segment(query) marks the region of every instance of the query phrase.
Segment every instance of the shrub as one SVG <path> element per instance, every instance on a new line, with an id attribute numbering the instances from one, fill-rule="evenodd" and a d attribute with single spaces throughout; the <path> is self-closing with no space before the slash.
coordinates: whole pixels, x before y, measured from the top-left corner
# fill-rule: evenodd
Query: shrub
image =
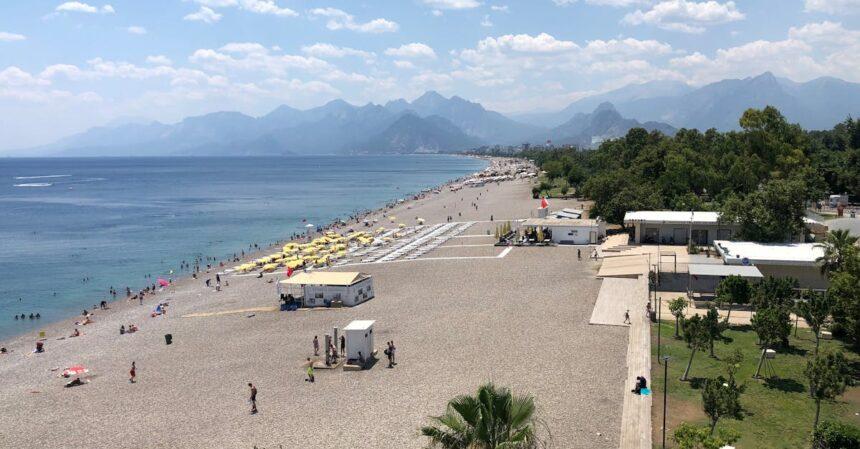
<path id="1" fill-rule="evenodd" d="M 860 447 L 860 428 L 849 424 L 829 421 L 825 421 L 819 425 L 813 433 L 813 449 L 854 449 Z"/>

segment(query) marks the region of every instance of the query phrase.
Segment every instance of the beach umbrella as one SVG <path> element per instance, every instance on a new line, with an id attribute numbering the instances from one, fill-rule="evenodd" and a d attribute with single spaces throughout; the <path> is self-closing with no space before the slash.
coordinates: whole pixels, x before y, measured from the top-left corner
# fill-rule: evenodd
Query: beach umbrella
<path id="1" fill-rule="evenodd" d="M 169 286 L 169 282 L 168 281 L 161 278 L 160 277 L 157 281 L 160 286 L 165 287 Z"/>
<path id="2" fill-rule="evenodd" d="M 62 372 L 62 376 L 65 377 L 78 376 L 90 372 L 82 365 L 74 365 L 68 368 L 67 368 Z"/>
<path id="3" fill-rule="evenodd" d="M 308 223 L 310 224 L 306 224 L 305 227 L 306 228 L 313 228 L 314 226 L 315 225 Z"/>

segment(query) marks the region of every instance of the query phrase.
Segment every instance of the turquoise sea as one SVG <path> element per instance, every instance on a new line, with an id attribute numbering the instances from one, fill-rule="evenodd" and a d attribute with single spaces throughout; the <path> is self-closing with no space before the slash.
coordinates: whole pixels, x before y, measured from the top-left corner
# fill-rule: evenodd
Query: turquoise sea
<path id="1" fill-rule="evenodd" d="M 111 300 L 108 290 L 112 285 L 123 298 L 126 285 L 135 290 L 154 282 L 157 277 L 179 269 L 180 261 L 209 256 L 220 259 L 249 248 L 252 243 L 261 244 L 283 239 L 302 229 L 307 222 L 322 225 L 362 210 L 374 209 L 394 200 L 485 168 L 486 161 L 462 157 L 435 155 L 404 156 L 353 156 L 197 158 L 0 158 L 0 339 L 35 330 L 51 321 L 75 315 L 104 299 Z M 41 320 L 14 320 L 20 314 L 40 313 Z"/>

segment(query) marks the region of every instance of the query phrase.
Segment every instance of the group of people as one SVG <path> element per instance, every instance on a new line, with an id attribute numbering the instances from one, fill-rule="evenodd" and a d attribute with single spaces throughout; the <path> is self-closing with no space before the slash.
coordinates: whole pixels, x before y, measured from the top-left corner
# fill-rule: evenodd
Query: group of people
<path id="1" fill-rule="evenodd" d="M 15 320 L 22 320 L 27 319 L 27 315 L 26 315 L 22 313 L 20 316 L 16 314 L 14 317 Z M 35 314 L 31 313 L 29 315 L 29 319 L 33 320 L 34 319 L 40 319 L 41 315 L 38 313 Z"/>
<path id="2" fill-rule="evenodd" d="M 133 333 L 139 330 L 137 326 L 133 324 L 129 324 L 127 328 L 125 325 L 121 325 L 119 333 L 122 335 L 129 333 Z"/>

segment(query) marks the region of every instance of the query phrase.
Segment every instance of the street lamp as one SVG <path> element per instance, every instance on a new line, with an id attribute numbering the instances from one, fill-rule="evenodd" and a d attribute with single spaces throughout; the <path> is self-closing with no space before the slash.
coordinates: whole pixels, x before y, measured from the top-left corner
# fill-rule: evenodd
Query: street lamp
<path id="1" fill-rule="evenodd" d="M 668 362 L 670 358 L 669 356 L 665 356 L 661 359 L 663 360 L 664 372 L 663 400 L 663 413 L 662 436 L 662 448 L 665 449 L 666 447 L 666 428 L 667 406 L 667 391 L 668 369 Z"/>

